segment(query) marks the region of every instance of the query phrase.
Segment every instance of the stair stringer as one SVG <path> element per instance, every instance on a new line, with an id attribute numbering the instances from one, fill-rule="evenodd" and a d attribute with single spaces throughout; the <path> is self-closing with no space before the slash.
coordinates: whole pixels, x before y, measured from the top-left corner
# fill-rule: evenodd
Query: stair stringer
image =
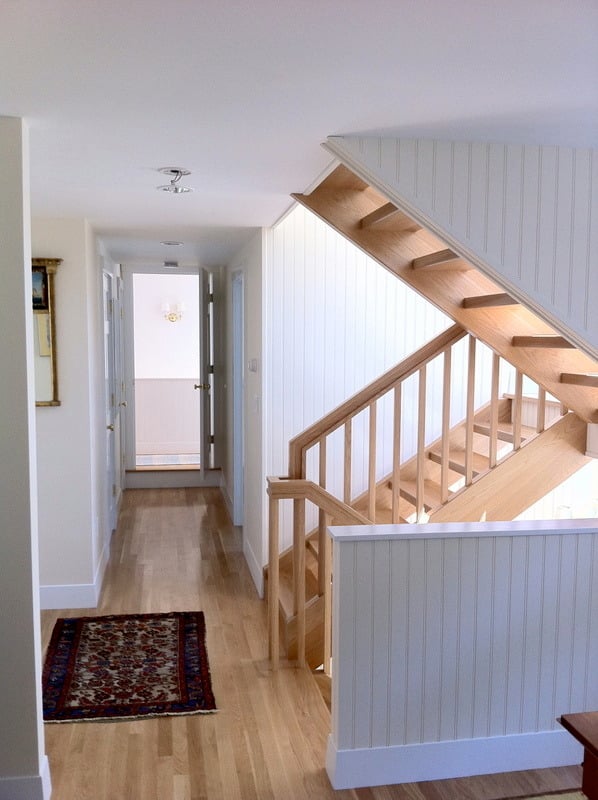
<path id="1" fill-rule="evenodd" d="M 598 318 L 592 311 L 598 295 L 598 273 L 590 267 L 598 261 L 598 154 L 592 149 L 378 137 L 333 136 L 323 145 L 339 160 L 395 204 L 402 211 L 447 243 L 456 253 L 505 288 L 507 292 L 527 306 L 594 360 L 598 360 Z"/>
<path id="2" fill-rule="evenodd" d="M 587 424 L 572 412 L 562 417 L 520 449 L 513 453 L 458 493 L 445 505 L 431 513 L 429 522 L 463 522 L 512 520 L 528 508 L 533 503 L 550 492 L 591 460 L 586 453 Z"/>

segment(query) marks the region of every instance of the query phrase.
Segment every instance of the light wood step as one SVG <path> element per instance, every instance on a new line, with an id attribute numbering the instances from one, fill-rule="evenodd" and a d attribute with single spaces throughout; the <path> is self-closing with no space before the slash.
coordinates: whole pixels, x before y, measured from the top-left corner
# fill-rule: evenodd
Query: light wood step
<path id="1" fill-rule="evenodd" d="M 514 440 L 513 426 L 512 423 L 500 422 L 499 421 L 497 431 L 497 439 L 512 444 Z M 490 425 L 485 423 L 475 422 L 473 427 L 475 433 L 490 437 Z M 536 433 L 535 429 L 527 426 L 521 425 L 521 440 L 523 441 Z"/>
<path id="2" fill-rule="evenodd" d="M 450 450 L 448 463 L 449 469 L 461 475 L 466 475 L 465 462 L 465 450 Z M 488 457 L 480 453 L 472 451 L 472 470 L 474 476 L 486 472 L 489 468 L 489 462 Z M 442 452 L 431 450 L 428 454 L 429 459 L 440 465 L 442 464 Z"/>
<path id="3" fill-rule="evenodd" d="M 424 492 L 423 509 L 427 512 L 432 510 L 441 504 L 441 488 L 436 482 L 428 480 L 424 480 Z M 417 504 L 417 490 L 415 481 L 401 481 L 399 491 L 400 495 L 414 506 Z M 389 480 L 389 488 L 392 488 L 392 482 Z M 449 498 L 451 494 L 449 491 Z"/>
<path id="4" fill-rule="evenodd" d="M 598 388 L 598 373 L 562 373 L 560 377 L 560 382 L 564 384 L 569 384 L 589 387 Z"/>
<path id="5" fill-rule="evenodd" d="M 359 224 L 362 229 L 366 229 L 388 220 L 392 220 L 392 231 L 397 232 L 408 231 L 415 232 L 421 229 L 420 225 L 398 209 L 393 203 L 388 202 L 366 215 L 361 219 Z"/>
<path id="6" fill-rule="evenodd" d="M 462 259 L 450 249 L 444 249 L 413 259 L 411 265 L 413 270 L 442 268 L 447 269 L 470 269 L 473 267 Z"/>
<path id="7" fill-rule="evenodd" d="M 567 349 L 574 349 L 574 345 L 561 336 L 557 335 L 517 335 L 512 337 L 512 345 L 518 347 L 544 348 Z"/>
<path id="8" fill-rule="evenodd" d="M 463 298 L 461 305 L 465 309 L 496 307 L 508 305 L 518 305 L 518 301 L 514 299 L 506 293 L 496 293 L 490 294 L 467 297 Z"/>

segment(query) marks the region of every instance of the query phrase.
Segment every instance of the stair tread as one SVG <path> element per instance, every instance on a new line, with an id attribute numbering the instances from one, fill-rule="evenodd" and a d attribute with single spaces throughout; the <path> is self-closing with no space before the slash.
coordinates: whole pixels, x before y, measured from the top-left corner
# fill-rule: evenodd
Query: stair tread
<path id="1" fill-rule="evenodd" d="M 510 422 L 499 421 L 497 427 L 497 438 L 503 441 L 512 443 L 514 436 L 514 424 Z M 489 422 L 474 422 L 474 432 L 489 435 L 491 426 Z M 521 438 L 525 439 L 535 435 L 536 431 L 533 427 L 521 425 L 520 428 L 521 434 Z"/>
<path id="2" fill-rule="evenodd" d="M 452 447 L 449 451 L 449 466 L 452 471 L 464 476 L 465 472 L 465 449 Z M 474 474 L 479 474 L 488 470 L 489 466 L 489 461 L 488 456 L 472 450 L 472 467 Z M 442 464 L 442 454 L 441 450 L 429 450 L 429 457 L 438 464 Z"/>
<path id="3" fill-rule="evenodd" d="M 437 482 L 427 479 L 423 481 L 424 487 L 424 509 L 428 511 L 441 504 L 441 488 Z M 416 501 L 416 496 L 417 486 L 416 481 L 410 480 L 401 480 L 399 490 L 402 496 L 414 505 Z M 392 489 L 392 481 L 389 481 L 389 485 Z"/>

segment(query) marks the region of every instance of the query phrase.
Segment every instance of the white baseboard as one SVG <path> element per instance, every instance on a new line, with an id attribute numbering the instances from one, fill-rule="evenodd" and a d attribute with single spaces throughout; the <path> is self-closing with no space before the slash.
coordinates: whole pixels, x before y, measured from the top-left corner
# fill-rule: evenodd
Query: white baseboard
<path id="1" fill-rule="evenodd" d="M 51 796 L 51 782 L 48 758 L 44 755 L 40 768 L 40 775 L 20 777 L 0 777 L 0 800 L 50 800 Z"/>
<path id="2" fill-rule="evenodd" d="M 263 568 L 257 559 L 246 537 L 244 537 L 243 546 L 244 555 L 250 571 L 251 576 L 253 580 L 260 598 L 264 598 L 264 585 Z"/>
<path id="3" fill-rule="evenodd" d="M 580 764 L 583 759 L 583 747 L 563 729 L 545 732 L 385 747 L 338 750 L 329 735 L 326 758 L 326 768 L 333 788 L 337 790 L 370 786 L 437 780 L 503 772 L 557 767 Z"/>
<path id="4" fill-rule="evenodd" d="M 229 492 L 229 488 L 223 474 L 222 481 L 220 486 L 223 498 L 229 515 L 234 524 L 233 502 Z"/>
<path id="5" fill-rule="evenodd" d="M 89 584 L 45 585 L 40 586 L 40 606 L 41 610 L 58 609 L 85 608 L 96 608 L 98 604 L 104 577 L 110 554 L 110 539 L 106 539 L 101 554 L 93 583 Z"/>
<path id="6" fill-rule="evenodd" d="M 46 585 L 40 587 L 40 608 L 43 610 L 53 609 L 96 608 L 98 603 L 100 588 L 96 583 L 88 584 Z"/>

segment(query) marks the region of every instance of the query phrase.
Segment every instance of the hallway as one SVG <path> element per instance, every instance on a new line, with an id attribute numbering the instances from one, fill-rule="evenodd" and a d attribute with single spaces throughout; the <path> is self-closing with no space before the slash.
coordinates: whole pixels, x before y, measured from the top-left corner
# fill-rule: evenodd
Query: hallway
<path id="1" fill-rule="evenodd" d="M 218 714 L 170 717 L 142 721 L 45 725 L 46 748 L 51 768 L 54 800 L 320 800 L 493 800 L 534 791 L 565 789 L 580 784 L 581 769 L 572 768 L 371 789 L 333 792 L 324 769 L 326 738 L 330 727 L 329 714 L 310 673 L 283 664 L 279 674 L 273 677 L 267 660 L 266 607 L 257 595 L 243 556 L 241 530 L 232 526 L 218 489 L 126 490 L 99 606 L 95 611 L 67 610 L 41 612 L 44 651 L 56 618 L 62 616 L 193 610 L 205 611 L 208 651 Z"/>

